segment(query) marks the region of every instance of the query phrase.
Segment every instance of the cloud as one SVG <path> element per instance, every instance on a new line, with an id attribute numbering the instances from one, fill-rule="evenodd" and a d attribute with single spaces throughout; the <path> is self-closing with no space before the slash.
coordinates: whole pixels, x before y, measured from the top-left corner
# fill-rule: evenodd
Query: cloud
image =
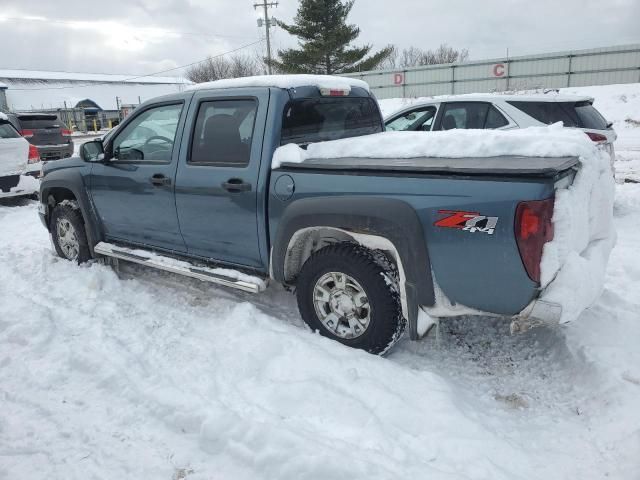
<path id="1" fill-rule="evenodd" d="M 57 1 L 43 0 L 0 0 L 0 44 L 11 48 L 0 48 L 0 65 L 10 68 L 144 74 L 182 65 L 224 52 L 259 39 L 263 32 L 255 25 L 260 12 L 253 9 L 254 0 L 107 0 L 99 3 L 82 0 Z M 432 49 L 444 42 L 458 48 L 468 48 L 473 59 L 503 56 L 508 48 L 512 55 L 640 42 L 637 20 L 640 16 L 640 3 L 636 0 L 611 0 L 603 4 L 600 0 L 541 0 L 534 2 L 527 0 L 450 0 L 446 2 L 431 0 L 357 0 L 349 21 L 361 27 L 360 43 L 372 43 L 376 49 L 391 43 L 404 47 L 412 45 Z M 282 0 L 279 7 L 269 13 L 289 23 L 296 13 L 297 0 Z M 297 44 L 285 32 L 276 29 L 273 36 L 275 50 Z"/>

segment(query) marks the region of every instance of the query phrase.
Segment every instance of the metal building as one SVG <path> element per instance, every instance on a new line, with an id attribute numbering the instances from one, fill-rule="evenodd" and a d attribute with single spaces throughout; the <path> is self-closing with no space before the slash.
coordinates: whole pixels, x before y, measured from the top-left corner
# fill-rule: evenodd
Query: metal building
<path id="1" fill-rule="evenodd" d="M 348 74 L 348 76 L 366 81 L 378 98 L 411 97 L 454 94 L 570 87 L 640 82 L 640 44 L 628 45 L 506 58 L 508 57 L 452 64 L 424 66 L 395 71 L 374 71 Z"/>

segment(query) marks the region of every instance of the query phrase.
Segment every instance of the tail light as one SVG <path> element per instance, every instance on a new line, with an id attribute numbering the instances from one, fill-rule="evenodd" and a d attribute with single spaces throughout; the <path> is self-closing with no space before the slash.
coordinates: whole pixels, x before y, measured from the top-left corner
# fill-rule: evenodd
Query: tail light
<path id="1" fill-rule="evenodd" d="M 24 129 L 19 131 L 20 135 L 25 138 L 32 138 L 34 135 L 34 131 L 32 130 Z"/>
<path id="2" fill-rule="evenodd" d="M 324 87 L 319 89 L 322 96 L 348 96 L 350 93 L 350 88 L 326 88 Z"/>
<path id="3" fill-rule="evenodd" d="M 594 142 L 600 144 L 600 143 L 604 143 L 608 140 L 606 136 L 598 133 L 592 132 L 585 132 L 588 137 Z"/>
<path id="4" fill-rule="evenodd" d="M 68 129 L 63 129 L 62 128 L 61 133 L 63 137 L 68 137 L 72 136 L 72 131 Z"/>
<path id="5" fill-rule="evenodd" d="M 552 240 L 554 235 L 554 231 L 552 221 L 554 206 L 554 197 L 539 201 L 528 201 L 519 203 L 516 210 L 515 225 L 515 231 L 518 248 L 523 263 L 529 277 L 536 283 L 540 283 L 540 266 L 544 244 Z"/>
<path id="6" fill-rule="evenodd" d="M 28 163 L 31 164 L 36 163 L 40 161 L 40 157 L 39 152 L 36 146 L 29 144 L 29 150 Z"/>

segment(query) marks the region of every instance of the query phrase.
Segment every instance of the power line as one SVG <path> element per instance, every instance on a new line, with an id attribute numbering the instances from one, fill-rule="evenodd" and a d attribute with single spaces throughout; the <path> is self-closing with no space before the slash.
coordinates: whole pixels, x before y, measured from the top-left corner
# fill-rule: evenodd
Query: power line
<path id="1" fill-rule="evenodd" d="M 117 83 L 129 82 L 138 79 L 148 77 L 185 68 L 202 63 L 210 59 L 217 58 L 230 54 L 257 44 L 261 43 L 263 39 L 247 44 L 232 50 L 227 51 L 217 55 L 207 57 L 207 58 L 176 67 L 144 75 L 135 76 L 112 82 L 110 81 L 99 81 L 81 85 L 60 86 L 54 87 L 28 88 L 23 88 L 11 89 L 11 91 L 28 91 L 51 90 L 86 87 L 102 84 Z"/>

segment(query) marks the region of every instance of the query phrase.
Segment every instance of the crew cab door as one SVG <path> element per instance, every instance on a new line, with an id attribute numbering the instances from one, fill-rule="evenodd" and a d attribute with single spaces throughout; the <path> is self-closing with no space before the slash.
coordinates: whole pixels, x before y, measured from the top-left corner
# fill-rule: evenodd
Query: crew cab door
<path id="1" fill-rule="evenodd" d="M 92 199 L 108 240 L 122 241 L 184 252 L 186 248 L 179 229 L 174 194 L 174 181 L 179 152 L 179 144 L 186 109 L 182 100 L 159 104 L 152 104 L 134 112 L 134 117 L 120 128 L 108 141 L 105 150 L 106 160 L 102 163 L 94 163 L 91 173 L 90 186 Z"/>
<path id="2" fill-rule="evenodd" d="M 269 97 L 268 89 L 245 89 L 237 91 L 209 91 L 197 92 L 194 96 L 188 113 L 176 180 L 176 204 L 180 226 L 189 254 L 231 264 L 258 268 L 264 265 L 259 246 L 257 211 L 259 189 L 258 180 Z"/>

